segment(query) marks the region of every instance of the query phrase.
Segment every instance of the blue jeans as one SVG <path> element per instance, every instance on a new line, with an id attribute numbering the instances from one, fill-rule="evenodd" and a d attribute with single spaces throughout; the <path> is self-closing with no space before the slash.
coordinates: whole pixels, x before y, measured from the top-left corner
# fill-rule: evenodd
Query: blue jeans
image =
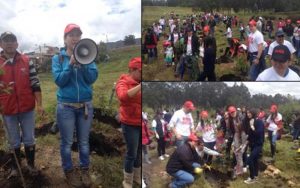
<path id="1" fill-rule="evenodd" d="M 294 43 L 294 44 L 296 51 L 296 57 L 299 58 L 300 56 L 300 40 L 296 40 L 295 38 Z"/>
<path id="2" fill-rule="evenodd" d="M 89 137 L 90 129 L 92 124 L 93 116 L 93 109 L 92 102 L 86 102 L 88 110 L 88 115 L 85 119 L 85 108 L 77 108 L 60 103 L 58 103 L 57 108 L 57 112 L 56 116 L 61 138 L 60 149 L 62 162 L 62 166 L 64 171 L 69 171 L 73 169 L 71 154 L 71 148 L 73 141 L 74 130 L 76 133 L 78 143 L 79 157 L 79 166 L 82 168 L 88 168 L 90 163 L 89 156 L 90 152 L 89 147 Z"/>
<path id="3" fill-rule="evenodd" d="M 123 134 L 125 139 L 127 149 L 126 158 L 125 156 L 124 166 L 125 172 L 130 173 L 134 172 L 133 171 L 133 168 L 139 168 L 141 165 L 141 127 L 139 126 L 134 126 L 126 125 L 122 123 L 121 125 Z"/>
<path id="4" fill-rule="evenodd" d="M 255 81 L 260 73 L 264 70 L 265 66 L 265 60 L 263 54 L 261 56 L 259 60 L 259 63 L 257 64 L 252 63 L 255 59 L 257 55 L 257 51 L 256 53 L 249 53 L 250 69 L 250 79 L 253 81 Z"/>
<path id="5" fill-rule="evenodd" d="M 188 140 L 188 136 L 182 136 L 182 139 L 180 140 L 176 139 L 176 147 L 178 147 L 182 145 Z"/>
<path id="6" fill-rule="evenodd" d="M 269 131 L 268 129 L 268 137 L 270 142 L 271 154 L 273 158 L 275 156 L 276 148 L 276 141 L 278 136 L 277 132 L 274 136 L 273 133 L 273 131 Z"/>
<path id="7" fill-rule="evenodd" d="M 192 174 L 183 170 L 180 170 L 175 173 L 171 175 L 175 178 L 172 182 L 171 185 L 172 188 L 182 188 L 189 184 L 193 183 L 195 178 L 194 177 Z M 193 163 L 192 165 L 194 168 L 199 167 L 200 167 L 200 164 L 196 163 Z"/>
<path id="8" fill-rule="evenodd" d="M 10 149 L 20 148 L 21 144 L 21 137 L 22 135 L 22 140 L 25 146 L 30 146 L 35 145 L 34 133 L 35 123 L 34 115 L 34 111 L 32 109 L 32 111 L 21 113 L 14 115 L 3 115 L 4 122 L 5 126 L 5 130 L 7 135 L 10 147 Z M 20 129 L 21 127 L 21 131 L 20 133 Z"/>
<path id="9" fill-rule="evenodd" d="M 300 131 L 300 127 L 296 126 L 298 127 L 294 127 L 293 134 L 293 140 L 298 140 L 299 138 Z"/>
<path id="10" fill-rule="evenodd" d="M 252 179 L 255 177 L 253 176 L 258 176 L 258 161 L 260 154 L 262 151 L 262 146 L 253 146 L 255 147 L 251 148 L 251 153 L 248 159 L 247 160 L 247 164 L 249 165 L 250 177 Z"/>

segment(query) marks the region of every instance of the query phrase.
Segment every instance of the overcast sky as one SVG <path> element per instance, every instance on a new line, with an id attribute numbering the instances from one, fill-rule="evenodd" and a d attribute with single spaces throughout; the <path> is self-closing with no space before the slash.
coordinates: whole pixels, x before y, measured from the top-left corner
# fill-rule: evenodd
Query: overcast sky
<path id="1" fill-rule="evenodd" d="M 248 88 L 251 94 L 251 95 L 261 93 L 269 95 L 273 95 L 273 96 L 278 93 L 285 95 L 289 94 L 296 97 L 296 98 L 300 99 L 300 82 L 243 82 Z M 225 82 L 227 85 L 232 86 L 233 86 L 234 82 Z M 237 84 L 241 85 L 241 82 L 237 82 Z"/>
<path id="2" fill-rule="evenodd" d="M 63 46 L 63 32 L 66 25 L 70 23 L 75 23 L 79 25 L 83 32 L 82 38 L 90 38 L 94 40 L 98 43 L 101 41 L 106 41 L 106 34 L 109 42 L 120 40 L 123 40 L 125 36 L 132 34 L 137 38 L 141 37 L 140 31 L 141 29 L 141 0 L 55 0 L 0 0 L 0 33 L 6 31 L 10 31 L 16 34 L 19 42 L 19 50 L 26 51 L 32 50 L 38 45 L 50 45 L 59 47 Z"/>

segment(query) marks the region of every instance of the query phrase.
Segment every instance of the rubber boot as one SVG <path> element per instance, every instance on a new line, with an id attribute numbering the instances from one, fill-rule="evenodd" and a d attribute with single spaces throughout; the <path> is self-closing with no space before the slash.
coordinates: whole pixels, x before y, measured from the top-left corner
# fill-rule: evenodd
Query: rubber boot
<path id="1" fill-rule="evenodd" d="M 133 173 L 133 181 L 139 185 L 140 187 L 141 185 L 141 168 L 140 167 L 138 168 L 134 168 Z"/>
<path id="2" fill-rule="evenodd" d="M 27 168 L 30 174 L 33 175 L 33 176 L 38 174 L 38 170 L 36 169 L 34 164 L 35 158 L 35 145 L 31 146 L 25 146 L 25 154 L 27 162 Z"/>
<path id="3" fill-rule="evenodd" d="M 133 173 L 126 173 L 124 169 L 123 174 L 124 172 L 124 179 L 122 183 L 123 184 L 123 188 L 132 188 L 133 184 Z"/>

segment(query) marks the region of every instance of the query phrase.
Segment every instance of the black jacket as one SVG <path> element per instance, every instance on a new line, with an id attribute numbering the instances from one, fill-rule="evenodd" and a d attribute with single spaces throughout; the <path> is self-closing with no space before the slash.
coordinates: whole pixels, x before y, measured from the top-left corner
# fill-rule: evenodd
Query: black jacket
<path id="1" fill-rule="evenodd" d="M 199 43 L 198 38 L 197 36 L 193 34 L 192 37 L 192 55 L 199 55 Z M 188 38 L 187 34 L 184 39 L 185 49 L 185 53 L 186 53 Z"/>
<path id="2" fill-rule="evenodd" d="M 182 170 L 186 171 L 193 174 L 194 168 L 192 165 L 195 161 L 196 162 L 200 164 L 204 164 L 203 163 L 200 158 L 195 149 L 192 148 L 188 142 L 177 148 L 171 156 L 168 162 L 166 167 L 166 171 L 171 175 L 175 173 L 180 170 Z"/>
<path id="3" fill-rule="evenodd" d="M 264 125 L 263 121 L 259 119 L 255 119 L 254 124 L 255 130 L 249 129 L 249 135 L 248 139 L 249 141 L 249 145 L 252 149 L 255 146 L 263 146 L 264 140 Z"/>

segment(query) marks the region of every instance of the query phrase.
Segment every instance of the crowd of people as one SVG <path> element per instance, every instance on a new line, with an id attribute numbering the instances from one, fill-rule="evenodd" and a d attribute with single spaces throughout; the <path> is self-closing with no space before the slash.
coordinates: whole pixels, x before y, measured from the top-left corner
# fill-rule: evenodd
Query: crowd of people
<path id="1" fill-rule="evenodd" d="M 158 41 L 163 40 L 163 50 L 165 65 L 168 67 L 174 66 L 174 72 L 175 76 L 182 80 L 185 73 L 189 74 L 191 80 L 204 81 L 206 80 L 211 81 L 216 81 L 215 69 L 217 49 L 215 34 L 216 27 L 221 28 L 225 27 L 224 38 L 217 40 L 227 40 L 227 46 L 224 55 L 228 53 L 233 57 L 239 54 L 247 54 L 247 58 L 249 67 L 248 75 L 248 79 L 254 81 L 295 81 L 299 80 L 298 69 L 294 67 L 289 68 L 289 66 L 299 61 L 300 55 L 300 20 L 294 21 L 288 18 L 284 19 L 280 18 L 273 20 L 270 18 L 256 17 L 252 17 L 247 21 L 240 19 L 236 16 L 229 16 L 218 13 L 207 13 L 182 16 L 171 12 L 169 16 L 163 16 L 151 26 L 147 30 L 144 34 L 143 41 L 143 50 L 147 57 L 146 63 L 151 64 L 154 58 L 158 58 L 158 51 L 157 49 Z M 233 28 L 236 28 L 240 32 L 239 37 L 234 37 Z M 272 63 L 267 69 L 266 60 L 267 55 Z M 200 63 L 203 63 L 203 70 L 200 70 Z M 268 37 L 264 36 L 268 33 Z M 279 49 L 274 49 L 278 46 Z"/>
<path id="2" fill-rule="evenodd" d="M 173 177 L 172 181 L 168 186 L 173 188 L 186 186 L 194 182 L 196 175 L 202 173 L 204 169 L 210 170 L 212 164 L 219 159 L 225 161 L 232 172 L 232 180 L 249 171 L 249 177 L 243 182 L 249 184 L 256 183 L 259 178 L 259 159 L 262 157 L 266 133 L 270 147 L 270 160 L 273 164 L 276 159 L 276 141 L 281 138 L 283 130 L 283 117 L 275 104 L 271 105 L 268 114 L 262 108 L 258 109 L 245 107 L 239 108 L 233 105 L 225 107 L 224 110 L 217 110 L 215 114 L 210 114 L 207 110 L 197 111 L 197 118 L 195 123 L 192 114 L 196 108 L 192 101 L 186 101 L 181 108 L 171 113 L 168 111 L 157 110 L 151 123 L 148 113 L 144 112 L 142 114 L 143 123 L 142 124 L 143 154 L 145 163 L 151 165 L 148 148 L 152 141 L 152 137 L 156 138 L 157 144 L 157 156 L 159 160 L 168 160 L 166 167 L 166 172 Z M 294 149 L 299 149 L 298 138 L 299 140 L 299 124 L 300 116 L 298 115 L 294 118 L 293 125 L 294 129 L 293 134 L 293 139 L 295 143 Z M 166 143 L 172 146 L 174 140 L 175 152 L 166 154 Z"/>

